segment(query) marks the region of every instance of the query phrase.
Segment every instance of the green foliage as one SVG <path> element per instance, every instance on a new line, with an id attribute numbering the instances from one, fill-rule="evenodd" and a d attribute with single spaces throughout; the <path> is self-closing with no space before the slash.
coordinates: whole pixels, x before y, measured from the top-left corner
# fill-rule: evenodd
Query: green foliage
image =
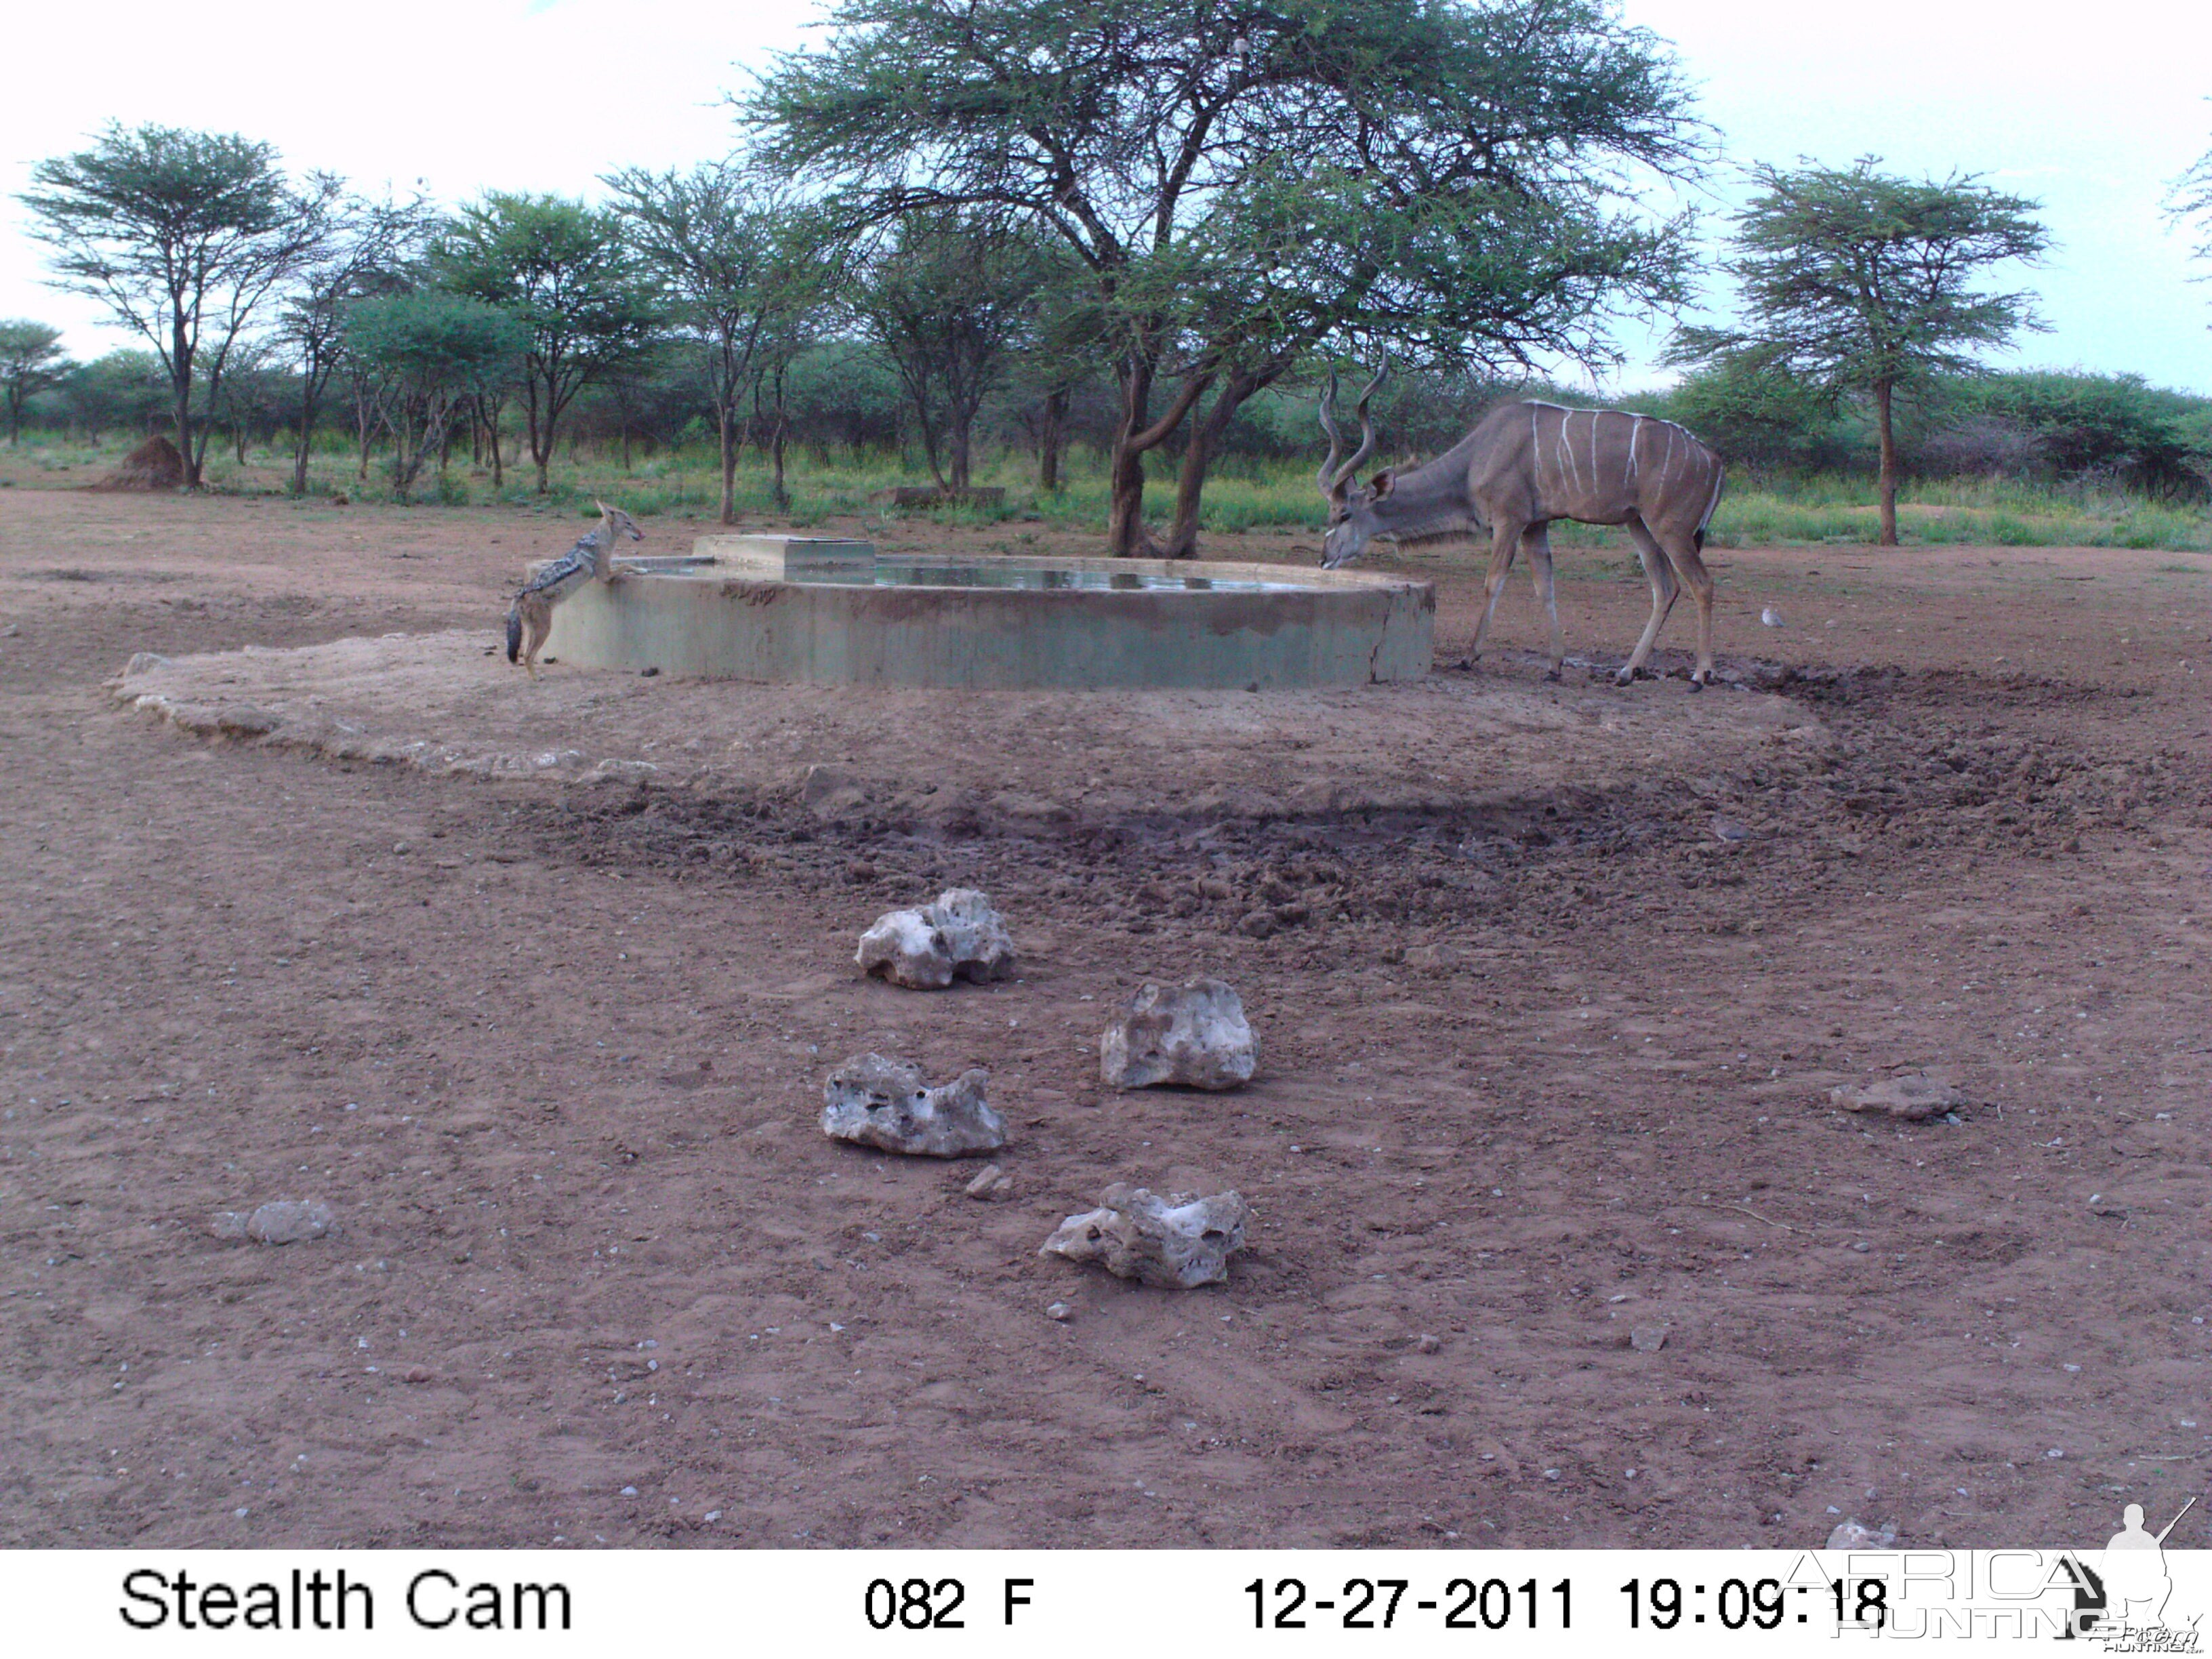
<path id="1" fill-rule="evenodd" d="M 76 366 L 62 350 L 60 331 L 31 319 L 0 319 L 0 396 L 8 410 L 10 444 L 19 444 L 23 406 L 33 395 L 60 382 Z"/>
<path id="2" fill-rule="evenodd" d="M 1837 431 L 1835 404 L 1820 390 L 1770 364 L 1743 357 L 1729 356 L 1685 376 L 1653 411 L 1677 421 L 1717 448 L 1728 459 L 1771 466 L 1833 465 L 1847 440 Z"/>
<path id="3" fill-rule="evenodd" d="M 1961 411 L 2008 422 L 2032 437 L 2039 468 L 2066 477 L 2105 475 L 2166 496 L 2203 483 L 2212 455 L 2207 431 L 2212 401 L 2149 387 L 2140 376 L 2045 372 L 2006 374 L 1966 383 L 1957 389 L 1956 404 Z"/>
<path id="4" fill-rule="evenodd" d="M 394 441 L 392 471 L 398 499 L 405 501 L 431 448 L 441 448 L 468 400 L 515 379 L 531 340 L 520 321 L 496 307 L 461 295 L 429 291 L 358 301 L 346 309 L 343 328 L 344 349 L 361 362 L 384 394 L 386 426 Z"/>
<path id="5" fill-rule="evenodd" d="M 162 408 L 168 393 L 166 370 L 152 352 L 119 350 L 109 352 L 73 370 L 56 390 L 70 422 L 96 441 L 101 434 L 113 427 L 140 434 Z"/>
<path id="6" fill-rule="evenodd" d="M 1041 296 L 1059 274 L 1051 254 L 1019 225 L 1008 225 L 1001 216 L 970 210 L 912 211 L 896 222 L 886 241 L 858 275 L 849 301 L 864 330 L 894 368 L 915 414 L 929 467 L 939 485 L 963 490 L 969 485 L 975 420 L 984 401 L 1006 380 L 1013 350 L 1034 336 Z"/>
<path id="7" fill-rule="evenodd" d="M 494 192 L 462 209 L 434 249 L 431 269 L 442 287 L 506 311 L 528 331 L 523 388 L 532 455 L 544 490 L 562 416 L 581 388 L 614 368 L 635 362 L 651 342 L 659 321 L 653 278 L 629 256 L 617 216 L 556 197 Z"/>

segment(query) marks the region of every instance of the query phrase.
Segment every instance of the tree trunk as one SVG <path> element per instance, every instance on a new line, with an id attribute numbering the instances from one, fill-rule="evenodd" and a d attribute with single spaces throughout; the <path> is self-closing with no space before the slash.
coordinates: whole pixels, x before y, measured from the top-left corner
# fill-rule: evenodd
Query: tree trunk
<path id="1" fill-rule="evenodd" d="M 501 417 L 503 412 L 503 397 L 498 403 L 479 398 L 479 410 L 483 422 L 495 492 L 503 487 L 503 438 L 501 428 Z"/>
<path id="2" fill-rule="evenodd" d="M 318 398 L 314 392 L 303 388 L 301 418 L 295 453 L 291 493 L 295 497 L 302 496 L 307 493 L 308 466 L 316 422 Z"/>
<path id="3" fill-rule="evenodd" d="M 734 502 L 734 476 L 738 455 L 737 434 L 733 410 L 726 399 L 718 404 L 720 454 L 720 501 L 718 522 L 732 526 L 737 521 Z"/>
<path id="4" fill-rule="evenodd" d="M 950 488 L 955 495 L 964 494 L 969 488 L 970 476 L 973 412 L 955 410 L 948 438 L 950 453 Z"/>
<path id="5" fill-rule="evenodd" d="M 1187 443 L 1179 479 L 1175 518 L 1161 556 L 1170 558 L 1189 558 L 1197 556 L 1199 521 L 1204 483 L 1213 452 L 1240 407 L 1262 384 L 1257 377 L 1236 373 L 1229 378 L 1206 417 L 1194 422 Z"/>
<path id="6" fill-rule="evenodd" d="M 196 490 L 200 484 L 199 467 L 191 439 L 191 398 L 193 349 L 181 315 L 173 319 L 171 362 L 173 422 L 176 433 L 176 443 L 185 470 L 185 488 Z"/>
<path id="7" fill-rule="evenodd" d="M 774 422 L 772 432 L 772 497 L 779 512 L 788 514 L 791 506 L 785 479 L 785 453 L 788 424 L 785 403 L 785 371 L 780 367 L 775 374 Z"/>
<path id="8" fill-rule="evenodd" d="M 542 495 L 550 493 L 548 473 L 554 435 L 550 411 L 545 421 L 541 424 L 536 381 L 531 379 L 526 386 L 526 434 L 537 477 L 536 493 Z"/>
<path id="9" fill-rule="evenodd" d="M 1156 550 L 1145 530 L 1143 520 L 1144 449 L 1139 444 L 1148 412 L 1154 372 L 1152 363 L 1133 358 L 1125 361 L 1121 372 L 1123 405 L 1114 438 L 1109 465 L 1107 550 L 1111 557 L 1151 556 Z"/>
<path id="10" fill-rule="evenodd" d="M 1070 393 L 1065 387 L 1049 393 L 1044 402 L 1039 439 L 1038 487 L 1040 490 L 1057 494 L 1061 490 L 1060 464 L 1066 417 Z"/>
<path id="11" fill-rule="evenodd" d="M 1875 387 L 1880 434 L 1880 545 L 1892 547 L 1899 545 L 1896 507 L 1898 466 L 1893 419 L 1893 383 L 1887 380 L 1877 382 Z"/>

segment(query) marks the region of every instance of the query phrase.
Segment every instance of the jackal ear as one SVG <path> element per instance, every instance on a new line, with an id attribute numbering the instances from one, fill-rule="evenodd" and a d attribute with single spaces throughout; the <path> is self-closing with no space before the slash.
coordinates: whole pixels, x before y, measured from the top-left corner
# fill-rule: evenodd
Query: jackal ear
<path id="1" fill-rule="evenodd" d="M 1387 469 L 1374 475 L 1370 483 L 1373 499 L 1379 501 L 1388 496 L 1395 488 L 1395 469 Z"/>

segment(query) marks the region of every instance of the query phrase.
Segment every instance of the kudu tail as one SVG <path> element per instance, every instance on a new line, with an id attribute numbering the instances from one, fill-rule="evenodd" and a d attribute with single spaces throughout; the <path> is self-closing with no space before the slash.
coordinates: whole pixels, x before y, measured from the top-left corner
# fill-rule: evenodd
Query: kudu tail
<path id="1" fill-rule="evenodd" d="M 506 644 L 507 659 L 511 664 L 519 662 L 523 635 L 523 623 L 520 596 L 519 594 L 511 607 L 506 619 Z"/>

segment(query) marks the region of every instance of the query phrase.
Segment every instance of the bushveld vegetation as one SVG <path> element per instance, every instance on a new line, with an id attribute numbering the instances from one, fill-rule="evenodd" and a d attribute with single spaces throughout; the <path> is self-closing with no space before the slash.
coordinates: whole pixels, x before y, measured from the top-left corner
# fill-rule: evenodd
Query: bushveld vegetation
<path id="1" fill-rule="evenodd" d="M 288 174 L 270 147 L 234 136 L 113 125 L 83 150 L 38 163 L 24 199 L 58 284 L 97 299 L 148 347 L 71 364 L 49 327 L 0 321 L 0 390 L 18 475 L 74 471 L 158 428 L 178 444 L 191 487 L 441 501 L 563 501 L 611 489 L 635 512 L 811 517 L 863 509 L 887 486 L 934 480 L 942 515 L 1102 526 L 1114 551 L 1190 554 L 1201 530 L 1317 526 L 1312 391 L 1333 365 L 1389 357 L 1399 368 L 1376 409 L 1389 459 L 1436 453 L 1502 395 L 1595 401 L 1541 383 L 1539 364 L 1607 365 L 1617 319 L 1683 311 L 1696 288 L 1685 222 L 1651 213 L 1654 181 L 1695 181 L 1715 164 L 1672 51 L 1597 0 L 1357 1 L 1315 16 L 1252 1 L 1116 0 L 1075 16 L 1054 0 L 1018 0 L 957 17 L 925 0 L 844 0 L 820 48 L 785 57 L 732 99 L 739 149 L 684 173 L 611 172 L 597 201 L 491 191 L 459 206 L 364 198 L 326 173 Z M 1740 289 L 1736 323 L 1678 332 L 1679 383 L 1623 402 L 1698 431 L 1732 463 L 1721 541 L 1868 539 L 2204 546 L 2212 483 L 2212 401 L 2106 374 L 1989 372 L 1982 354 L 2036 326 L 2028 296 L 1985 284 L 2045 246 L 2034 204 L 1963 179 L 1896 179 L 1867 158 L 1848 168 L 1761 167 L 1723 268 Z M 2176 217 L 2212 226 L 2211 156 L 2176 183 Z M 1146 514 L 1148 484 L 1171 494 L 1165 523 Z"/>

